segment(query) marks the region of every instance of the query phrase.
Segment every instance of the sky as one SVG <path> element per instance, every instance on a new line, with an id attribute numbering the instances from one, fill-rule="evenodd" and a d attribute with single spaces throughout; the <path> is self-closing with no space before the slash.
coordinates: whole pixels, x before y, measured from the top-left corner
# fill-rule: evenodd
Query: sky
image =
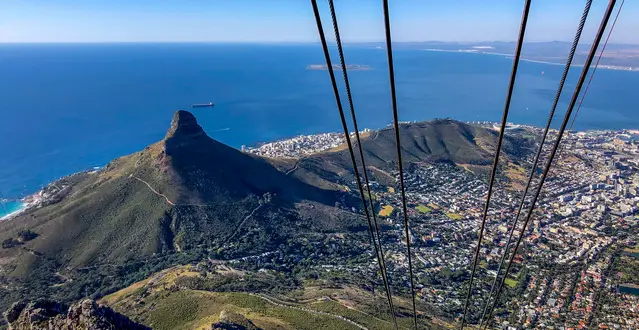
<path id="1" fill-rule="evenodd" d="M 310 0 L 0 0 L 0 42 L 317 42 L 318 37 Z M 394 41 L 452 41 L 465 42 L 488 41 L 516 41 L 524 0 L 462 0 L 452 1 L 430 0 L 390 0 L 391 27 Z M 526 41 L 571 41 L 586 0 L 533 0 L 526 37 Z M 343 42 L 367 42 L 384 40 L 382 0 L 334 0 Z M 639 22 L 639 1 L 629 0 L 625 4 L 610 42 L 639 44 Z M 594 35 L 608 1 L 594 0 L 585 32 Z M 318 0 L 325 27 L 330 28 L 330 16 L 326 0 Z"/>

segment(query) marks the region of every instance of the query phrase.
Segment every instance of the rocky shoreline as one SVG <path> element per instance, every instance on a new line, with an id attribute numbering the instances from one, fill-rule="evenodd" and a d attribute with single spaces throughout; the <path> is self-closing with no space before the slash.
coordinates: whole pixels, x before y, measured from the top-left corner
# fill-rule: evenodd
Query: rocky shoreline
<path id="1" fill-rule="evenodd" d="M 67 196 L 75 182 L 79 181 L 87 175 L 91 175 L 96 173 L 100 170 L 94 168 L 94 169 L 79 172 L 68 175 L 56 180 L 37 192 L 21 199 L 20 201 L 24 204 L 22 208 L 0 218 L 0 221 L 4 221 L 9 220 L 25 212 L 41 207 L 57 203 Z"/>

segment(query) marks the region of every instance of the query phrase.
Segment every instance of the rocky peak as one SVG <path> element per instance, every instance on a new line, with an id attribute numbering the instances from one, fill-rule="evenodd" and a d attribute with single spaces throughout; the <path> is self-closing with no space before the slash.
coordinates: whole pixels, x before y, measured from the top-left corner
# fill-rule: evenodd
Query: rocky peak
<path id="1" fill-rule="evenodd" d="M 169 129 L 164 140 L 165 151 L 167 155 L 170 155 L 177 151 L 186 147 L 196 147 L 206 140 L 211 140 L 206 134 L 202 128 L 198 123 L 194 115 L 188 111 L 182 110 L 178 110 L 174 115 Z"/>
<path id="2" fill-rule="evenodd" d="M 188 111 L 182 110 L 178 110 L 174 115 L 172 120 L 171 125 L 166 135 L 165 140 L 175 139 L 179 139 L 192 138 L 200 136 L 205 135 L 205 133 L 202 128 L 198 123 L 194 115 Z"/>
<path id="3" fill-rule="evenodd" d="M 135 329 L 146 330 L 150 328 L 135 322 L 105 306 L 99 306 L 92 300 L 88 299 L 73 305 L 67 309 L 63 304 L 50 300 L 41 299 L 30 302 L 22 302 L 14 303 L 11 307 L 5 314 L 5 319 L 9 325 L 9 329 L 21 330 L 68 329 L 94 329 L 98 330 L 107 329 Z"/>

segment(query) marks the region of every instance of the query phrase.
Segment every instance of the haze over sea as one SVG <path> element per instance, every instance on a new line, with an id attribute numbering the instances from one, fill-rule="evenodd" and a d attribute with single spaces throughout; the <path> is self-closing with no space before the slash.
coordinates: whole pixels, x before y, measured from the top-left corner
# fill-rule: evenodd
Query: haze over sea
<path id="1" fill-rule="evenodd" d="M 307 70 L 308 65 L 325 63 L 319 44 L 266 45 L 262 44 L 6 44 L 0 45 L 0 191 L 4 196 L 16 198 L 32 193 L 51 181 L 68 174 L 106 164 L 114 158 L 137 151 L 163 138 L 175 109 L 190 109 L 190 104 L 214 102 L 216 107 L 192 109 L 209 136 L 234 147 L 279 139 L 297 135 L 340 131 L 341 127 L 327 72 Z M 407 121 L 446 117 L 462 120 L 500 121 L 512 60 L 504 56 L 397 49 L 395 53 L 396 77 L 400 120 Z M 599 69 L 574 128 L 579 130 L 600 129 L 639 128 L 638 100 L 635 89 L 639 84 L 639 73 Z M 347 63 L 372 66 L 372 70 L 350 71 L 355 106 L 361 128 L 382 128 L 392 121 L 385 51 L 371 46 L 350 45 L 345 48 Z M 529 62 L 521 62 L 509 122 L 544 125 L 564 66 Z M 558 110 L 558 116 L 562 118 L 581 68 L 574 67 Z"/>

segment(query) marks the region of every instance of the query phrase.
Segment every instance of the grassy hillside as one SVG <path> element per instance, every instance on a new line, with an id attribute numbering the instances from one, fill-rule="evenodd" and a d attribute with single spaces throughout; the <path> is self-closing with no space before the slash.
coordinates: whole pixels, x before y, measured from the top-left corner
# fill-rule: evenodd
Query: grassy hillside
<path id="1" fill-rule="evenodd" d="M 164 139 L 136 153 L 113 160 L 103 170 L 72 175 L 47 186 L 41 207 L 32 209 L 0 226 L 0 241 L 15 242 L 0 249 L 0 309 L 5 309 L 13 301 L 27 297 L 48 296 L 65 301 L 104 296 L 174 265 L 213 259 L 233 259 L 275 251 L 293 238 L 325 239 L 322 235 L 366 234 L 367 224 L 359 209 L 362 205 L 353 187 L 353 170 L 348 152 L 342 148 L 298 159 L 268 159 L 241 152 L 208 138 L 191 113 L 178 110 Z M 174 328 L 173 319 L 193 327 L 204 317 L 211 318 L 225 310 L 247 316 L 258 325 L 303 328 L 301 321 L 311 317 L 316 324 L 349 328 L 352 324 L 318 313 L 307 315 L 295 308 L 277 306 L 260 297 L 236 292 L 259 292 L 254 288 L 265 288 L 270 292 L 281 288 L 277 281 L 268 279 L 255 282 L 224 283 L 225 293 L 168 285 L 174 289 L 148 295 L 147 286 L 155 286 L 155 280 L 135 284 L 133 299 L 109 296 L 108 301 L 139 313 L 140 318 L 166 328 Z M 448 120 L 401 125 L 402 154 L 411 167 L 424 162 L 452 162 L 476 172 L 489 168 L 497 138 L 495 131 Z M 318 310 L 351 317 L 370 328 L 376 327 L 358 316 L 361 311 L 389 321 L 363 297 L 378 301 L 364 292 L 333 288 L 328 300 L 313 301 L 324 297 L 304 291 L 288 303 L 301 308 L 314 304 Z M 395 183 L 396 161 L 394 131 L 386 129 L 365 136 L 362 142 L 369 171 L 377 181 L 391 188 Z M 516 159 L 527 152 L 527 142 L 508 136 L 503 144 L 506 157 Z M 300 251 L 286 250 L 287 266 L 280 270 L 291 271 L 301 258 Z M 287 289 L 308 290 L 308 283 L 298 283 Z M 521 171 L 511 166 L 508 173 L 514 177 L 521 177 Z M 393 207 L 387 206 L 379 215 L 392 216 Z M 21 240 L 19 231 L 33 233 L 28 240 Z M 143 307 L 133 304 L 139 297 L 146 301 Z M 186 300 L 202 301 L 190 306 Z M 306 255 L 307 262 L 319 256 Z M 270 320 L 266 315 L 278 315 Z M 358 301 L 350 306 L 347 301 Z"/>
<path id="2" fill-rule="evenodd" d="M 0 240 L 12 237 L 21 229 L 28 228 L 37 233 L 38 237 L 19 248 L 1 251 L 5 257 L 10 257 L 34 251 L 67 266 L 76 267 L 96 262 L 110 262 L 119 263 L 141 256 L 147 256 L 172 250 L 181 250 L 204 245 L 210 246 L 223 243 L 230 238 L 246 223 L 248 227 L 257 223 L 266 232 L 274 233 L 286 224 L 301 216 L 298 212 L 298 204 L 318 204 L 317 210 L 335 213 L 318 205 L 333 206 L 336 200 L 340 199 L 340 192 L 318 188 L 286 175 L 261 158 L 240 152 L 213 140 L 205 135 L 191 114 L 178 112 L 165 139 L 137 153 L 114 160 L 101 172 L 87 175 L 71 185 L 72 192 L 59 203 L 43 207 L 12 220 L 20 224 L 20 228 L 4 227 L 0 234 Z M 339 228 L 339 223 L 332 222 L 331 226 Z M 320 220 L 316 229 L 323 227 Z M 13 273 L 18 277 L 25 274 Z"/>
<path id="3" fill-rule="evenodd" d="M 12 289 L 40 294 L 64 291 L 61 297 L 95 294 L 81 283 L 90 278 L 99 284 L 90 286 L 107 289 L 112 277 L 123 277 L 130 272 L 129 264 L 135 265 L 133 272 L 140 268 L 138 262 L 154 262 L 147 269 L 155 269 L 156 257 L 168 256 L 160 264 L 168 264 L 172 254 L 182 251 L 194 251 L 187 259 L 202 251 L 214 251 L 226 245 L 229 258 L 269 250 L 296 233 L 366 229 L 360 223 L 360 217 L 333 207 L 336 201 L 347 202 L 351 197 L 343 192 L 317 187 L 287 175 L 273 166 L 265 159 L 244 153 L 215 141 L 207 136 L 190 113 L 180 110 L 175 116 L 165 139 L 134 154 L 116 159 L 101 171 L 77 175 L 52 183 L 50 190 L 63 191 L 55 201 L 17 217 L 0 227 L 0 240 L 15 239 L 20 230 L 28 229 L 38 235 L 34 239 L 15 246 L 0 249 L 0 273 L 3 281 L 20 281 Z M 0 309 L 7 306 L 17 293 L 0 296 Z M 85 269 L 94 267 L 102 269 L 113 268 L 90 276 Z M 109 275 L 108 282 L 102 278 Z"/>
<path id="4" fill-rule="evenodd" d="M 478 174 L 483 174 L 487 173 L 492 162 L 498 138 L 498 132 L 494 130 L 447 119 L 439 119 L 424 122 L 405 124 L 400 124 L 400 138 L 402 154 L 402 158 L 405 164 L 449 162 L 454 163 Z M 337 148 L 331 151 L 314 155 L 299 160 L 294 175 L 304 180 L 312 180 L 317 181 L 323 179 L 334 182 L 341 180 L 350 181 L 353 173 L 352 164 L 348 150 L 344 148 Z M 397 170 L 397 160 L 395 134 L 393 128 L 386 128 L 370 134 L 361 141 L 368 169 L 374 178 L 380 182 L 387 185 L 395 181 L 389 179 L 388 173 Z M 503 158 L 516 162 L 530 154 L 533 144 L 532 140 L 506 135 L 502 145 Z"/>
<path id="5" fill-rule="evenodd" d="M 156 329 L 203 329 L 218 321 L 222 312 L 230 312 L 242 315 L 259 327 L 265 329 L 360 329 L 357 325 L 372 329 L 394 329 L 393 325 L 388 315 L 380 312 L 379 302 L 384 303 L 384 297 L 372 297 L 369 293 L 353 288 L 320 288 L 312 286 L 286 294 L 258 294 L 239 292 L 217 292 L 189 289 L 185 279 L 194 279 L 202 276 L 190 266 L 182 266 L 173 268 L 156 274 L 145 280 L 103 298 L 102 302 L 127 315 Z M 412 329 L 412 319 L 408 316 L 399 316 L 398 321 L 401 328 Z M 400 309 L 408 308 L 409 302 L 401 298 L 395 298 Z M 420 320 L 425 328 L 434 328 L 433 324 L 426 320 Z M 382 304 L 381 310 L 385 310 Z"/>
<path id="6" fill-rule="evenodd" d="M 401 124 L 400 129 L 400 137 L 403 160 L 408 163 L 419 162 L 452 162 L 459 164 L 490 165 L 492 161 L 499 133 L 491 129 L 475 126 L 452 120 L 443 119 L 409 124 Z M 382 167 L 390 160 L 396 159 L 395 133 L 393 129 L 383 129 L 367 138 L 362 143 L 367 159 L 372 166 Z M 521 140 L 506 135 L 502 148 L 507 155 L 519 155 L 525 153 L 526 145 L 522 145 Z"/>

